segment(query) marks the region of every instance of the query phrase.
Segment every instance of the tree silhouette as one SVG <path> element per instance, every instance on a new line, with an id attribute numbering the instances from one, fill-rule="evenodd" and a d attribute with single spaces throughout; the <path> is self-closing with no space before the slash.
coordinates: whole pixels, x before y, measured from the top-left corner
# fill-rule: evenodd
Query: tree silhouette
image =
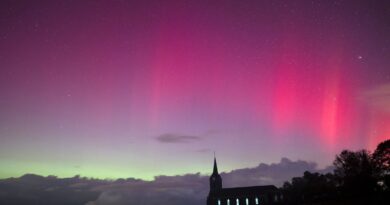
<path id="1" fill-rule="evenodd" d="M 374 204 L 379 205 L 390 204 L 390 139 L 379 143 L 373 154 L 365 150 L 355 151 L 344 150 L 337 155 L 333 163 L 335 168 L 334 173 L 324 174 L 305 172 L 302 177 L 296 177 L 292 178 L 291 182 L 285 182 L 283 186 L 283 191 L 286 198 L 286 204 L 351 204 Z"/>
<path id="2" fill-rule="evenodd" d="M 334 172 L 343 193 L 349 196 L 355 196 L 368 195 L 372 194 L 375 190 L 376 186 L 376 175 L 374 163 L 371 156 L 369 152 L 365 150 L 354 152 L 348 150 L 344 150 L 337 156 L 334 162 L 335 170 Z"/>
<path id="3" fill-rule="evenodd" d="M 294 177 L 291 183 L 285 181 L 283 188 L 285 191 L 286 196 L 287 194 L 287 199 L 290 204 L 299 204 L 305 202 L 314 202 L 328 200 L 334 198 L 336 194 L 336 185 L 335 180 L 333 175 L 329 173 L 324 175 L 317 173 L 313 173 L 306 171 L 302 177 Z"/>
<path id="4" fill-rule="evenodd" d="M 377 169 L 379 173 L 379 180 L 382 181 L 385 187 L 384 188 L 388 190 L 390 189 L 390 140 L 386 140 L 378 144 L 378 145 L 374 153 L 373 154 L 373 159 L 375 163 Z"/>

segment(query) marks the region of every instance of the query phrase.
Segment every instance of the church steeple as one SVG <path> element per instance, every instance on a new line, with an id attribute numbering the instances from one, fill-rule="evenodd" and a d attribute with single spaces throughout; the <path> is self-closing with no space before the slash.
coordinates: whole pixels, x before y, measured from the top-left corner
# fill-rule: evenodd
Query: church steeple
<path id="1" fill-rule="evenodd" d="M 218 191 L 222 189 L 222 179 L 218 172 L 217 164 L 215 154 L 214 152 L 214 163 L 213 172 L 211 176 L 210 177 L 210 192 L 214 192 Z"/>
<path id="2" fill-rule="evenodd" d="M 215 173 L 218 174 L 217 162 L 216 161 L 215 152 L 214 154 L 214 161 L 213 174 Z"/>

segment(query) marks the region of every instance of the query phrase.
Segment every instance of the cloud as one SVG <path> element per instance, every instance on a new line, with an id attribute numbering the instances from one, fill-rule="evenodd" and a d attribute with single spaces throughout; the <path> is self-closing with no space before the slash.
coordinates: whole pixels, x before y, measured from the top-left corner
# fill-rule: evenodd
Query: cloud
<path id="1" fill-rule="evenodd" d="M 158 176 L 153 181 L 149 182 L 144 181 L 135 185 L 133 183 L 113 184 L 99 187 L 102 192 L 98 198 L 94 201 L 90 201 L 89 204 L 99 205 L 136 204 L 144 205 L 155 204 L 168 204 L 177 205 L 181 204 L 198 205 L 202 205 L 206 203 L 205 198 L 208 192 L 208 176 L 203 176 L 198 173 L 196 174 L 190 174 L 179 176 Z"/>
<path id="2" fill-rule="evenodd" d="M 384 84 L 382 85 L 381 85 L 365 91 L 360 95 L 359 99 L 363 100 L 364 102 L 374 109 L 379 110 L 381 110 L 385 112 L 390 113 L 390 84 Z"/>
<path id="3" fill-rule="evenodd" d="M 91 188 L 108 183 L 107 181 L 101 180 L 96 180 L 81 178 L 77 176 L 70 178 L 63 178 L 61 179 L 54 176 L 43 177 L 38 175 L 31 174 L 27 174 L 19 178 L 12 178 L 0 180 L 0 204 L 18 205 L 25 204 L 54 204 L 63 205 L 68 204 L 70 205 L 83 204 L 88 201 L 96 199 L 100 194 L 100 192 L 94 191 Z"/>
<path id="4" fill-rule="evenodd" d="M 160 135 L 156 138 L 159 142 L 164 143 L 186 143 L 201 140 L 202 138 L 198 136 L 185 135 L 181 135 L 169 133 L 168 133 Z"/>
<path id="5" fill-rule="evenodd" d="M 329 168 L 324 169 L 326 170 L 321 170 L 317 169 L 317 164 L 313 162 L 309 162 L 301 160 L 296 161 L 292 161 L 287 158 L 282 158 L 279 163 L 274 163 L 270 164 L 260 163 L 257 167 L 249 168 L 237 169 L 230 172 L 224 173 L 221 174 L 225 187 L 244 186 L 266 185 L 271 184 L 278 186 L 282 186 L 284 182 L 289 180 L 294 177 L 303 175 L 303 171 L 318 172 L 327 172 L 333 169 Z"/>
<path id="6" fill-rule="evenodd" d="M 53 176 L 45 177 L 30 174 L 17 178 L 13 178 L 0 180 L 0 204 L 18 205 L 21 204 L 76 204 L 99 205 L 120 205 L 135 204 L 142 205 L 161 204 L 180 205 L 184 204 L 191 205 L 205 205 L 209 187 L 209 176 L 197 173 L 174 176 L 157 176 L 151 181 L 147 181 L 131 178 L 126 179 L 110 180 L 89 179 L 77 176 L 70 178 L 65 178 L 61 179 Z M 283 157 L 279 163 L 268 164 L 262 163 L 255 167 L 239 169 L 233 170 L 225 173 L 221 173 L 224 187 L 260 185 L 266 185 L 273 184 L 279 186 L 285 181 L 291 180 L 291 177 L 302 176 L 304 171 L 313 171 L 324 172 L 324 170 L 318 170 L 316 163 L 297 160 L 299 161 L 292 161 Z M 210 172 L 212 168 L 212 163 L 210 163 Z"/>
<path id="7" fill-rule="evenodd" d="M 212 152 L 212 150 L 207 148 L 204 148 L 196 150 L 196 152 L 203 153 L 208 153 Z"/>

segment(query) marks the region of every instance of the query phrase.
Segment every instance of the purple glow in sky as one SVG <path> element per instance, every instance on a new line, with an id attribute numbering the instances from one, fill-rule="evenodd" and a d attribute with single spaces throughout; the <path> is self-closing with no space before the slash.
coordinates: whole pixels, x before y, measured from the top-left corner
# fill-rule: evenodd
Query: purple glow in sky
<path id="1" fill-rule="evenodd" d="M 388 1 L 305 1 L 117 1 L 1 1 L 0 6 L 0 164 L 0 178 L 32 173 L 47 175 L 72 176 L 76 174 L 101 178 L 134 177 L 148 179 L 161 174 L 171 175 L 197 172 L 206 173 L 211 171 L 212 151 L 216 151 L 222 171 L 279 161 L 283 157 L 313 161 L 323 167 L 331 164 L 336 153 L 343 149 L 373 149 L 377 143 L 390 137 L 390 6 Z"/>

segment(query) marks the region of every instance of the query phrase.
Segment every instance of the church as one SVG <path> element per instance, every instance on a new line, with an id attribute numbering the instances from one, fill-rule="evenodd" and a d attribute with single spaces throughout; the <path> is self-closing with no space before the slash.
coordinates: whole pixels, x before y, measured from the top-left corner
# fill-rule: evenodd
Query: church
<path id="1" fill-rule="evenodd" d="M 218 172 L 216 159 L 214 156 L 214 163 L 213 172 L 210 178 L 210 190 L 209 194 L 207 198 L 207 205 L 251 205 L 274 204 L 282 204 L 283 200 L 283 196 L 281 192 L 278 188 L 273 185 L 258 186 L 244 187 L 226 188 L 222 188 L 222 179 Z"/>

